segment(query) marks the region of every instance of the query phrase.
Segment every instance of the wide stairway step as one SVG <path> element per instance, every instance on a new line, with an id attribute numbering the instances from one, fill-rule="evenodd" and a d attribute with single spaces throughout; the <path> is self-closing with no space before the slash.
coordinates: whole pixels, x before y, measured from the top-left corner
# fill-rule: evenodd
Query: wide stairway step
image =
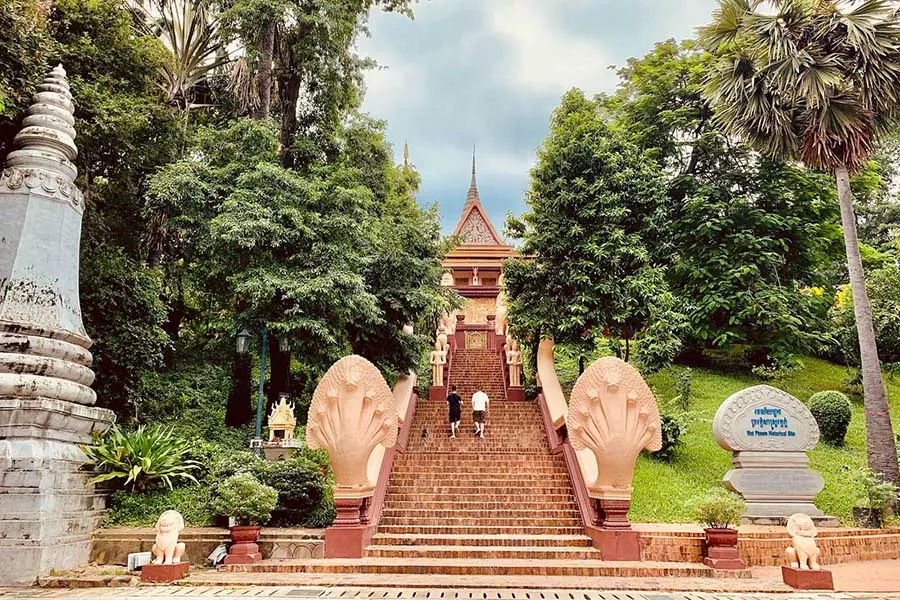
<path id="1" fill-rule="evenodd" d="M 366 555 L 370 557 L 401 558 L 469 559 L 478 560 L 490 559 L 573 560 L 600 559 L 600 552 L 593 548 L 571 548 L 553 547 L 549 548 L 525 546 L 510 546 L 498 547 L 442 545 L 412 546 L 408 545 L 378 545 L 368 549 Z"/>
<path id="2" fill-rule="evenodd" d="M 477 546 L 498 547 L 523 546 L 547 548 L 582 548 L 591 546 L 591 539 L 584 535 L 512 535 L 486 534 L 480 535 L 440 534 L 380 533 L 375 535 L 372 541 L 373 547 L 378 546 L 417 546 L 423 544 L 438 546 Z"/>
<path id="3" fill-rule="evenodd" d="M 425 573 L 466 574 L 469 567 L 488 574 L 513 574 L 524 571 L 513 563 L 489 563 L 498 560 L 519 560 L 537 564 L 546 561 L 597 561 L 601 554 L 593 548 L 583 528 L 562 456 L 551 456 L 537 405 L 530 402 L 507 402 L 504 398 L 500 358 L 497 352 L 458 350 L 452 363 L 450 382 L 458 385 L 463 402 L 461 430 L 451 439 L 446 402 L 421 401 L 417 406 L 406 453 L 395 458 L 378 532 L 365 552 L 370 565 L 359 571 L 354 570 L 360 563 L 332 563 L 337 572 Z M 486 438 L 473 436 L 470 398 L 475 389 L 485 390 L 490 399 L 486 422 Z"/>
<path id="4" fill-rule="evenodd" d="M 438 525 L 428 525 L 424 524 L 412 525 L 389 525 L 381 524 L 378 529 L 379 532 L 387 534 L 398 534 L 447 535 L 475 535 L 479 536 L 502 535 L 528 536 L 533 535 L 584 535 L 584 528 L 581 524 L 562 527 L 543 526 L 538 524 L 520 525 L 486 525 L 478 526 L 469 524 L 463 525 L 442 524 Z"/>
<path id="5" fill-rule="evenodd" d="M 270 560 L 248 565 L 229 565 L 219 568 L 223 571 L 239 573 L 333 573 L 480 575 L 531 576 L 628 577 L 699 577 L 750 578 L 750 570 L 715 570 L 698 563 L 675 563 L 619 562 L 592 560 L 546 559 L 484 559 L 388 558 L 369 557 L 361 559 L 334 559 L 274 561 Z"/>

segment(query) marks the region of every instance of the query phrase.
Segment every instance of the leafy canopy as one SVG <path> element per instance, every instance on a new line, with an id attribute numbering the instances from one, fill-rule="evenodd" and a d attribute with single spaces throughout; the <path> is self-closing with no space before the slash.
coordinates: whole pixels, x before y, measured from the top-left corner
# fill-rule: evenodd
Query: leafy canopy
<path id="1" fill-rule="evenodd" d="M 603 102 L 615 126 L 623 130 L 663 168 L 666 198 L 664 225 L 667 235 L 651 248 L 656 261 L 665 265 L 668 283 L 689 323 L 680 332 L 686 347 L 701 349 L 739 343 L 762 348 L 766 354 L 782 357 L 811 348 L 821 341 L 824 327 L 821 306 L 828 305 L 809 289 L 825 283 L 819 273 L 838 251 L 839 230 L 833 223 L 837 206 L 833 185 L 824 177 L 801 168 L 759 158 L 747 145 L 726 135 L 714 117 L 714 111 L 701 92 L 712 57 L 691 40 L 679 43 L 671 40 L 660 43 L 644 57 L 631 59 L 619 72 L 621 80 L 617 92 Z"/>
<path id="2" fill-rule="evenodd" d="M 663 187 L 661 169 L 624 134 L 606 124 L 599 103 L 588 99 L 579 90 L 572 90 L 565 95 L 551 120 L 550 133 L 539 152 L 537 165 L 532 172 L 532 186 L 527 199 L 529 210 L 520 220 L 511 219 L 508 225 L 513 236 L 523 240 L 522 253 L 526 259 L 507 262 L 504 279 L 509 298 L 510 322 L 516 335 L 528 340 L 534 332 L 582 345 L 605 333 L 628 341 L 645 328 L 653 311 L 672 305 L 661 269 L 652 263 L 649 249 L 659 237 Z"/>

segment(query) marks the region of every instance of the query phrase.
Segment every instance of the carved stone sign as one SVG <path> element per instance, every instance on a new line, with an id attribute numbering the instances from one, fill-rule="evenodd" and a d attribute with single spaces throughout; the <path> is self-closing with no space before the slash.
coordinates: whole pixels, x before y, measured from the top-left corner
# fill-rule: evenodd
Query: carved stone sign
<path id="1" fill-rule="evenodd" d="M 732 451 L 806 451 L 815 448 L 819 438 L 819 431 L 815 419 L 807 407 L 788 393 L 767 385 L 759 385 L 739 391 L 728 398 L 717 410 L 713 424 L 714 439 L 725 449 Z"/>
<path id="2" fill-rule="evenodd" d="M 808 468 L 807 451 L 815 448 L 819 438 L 819 431 L 816 421 L 807 407 L 796 398 L 781 390 L 767 385 L 759 385 L 739 391 L 725 400 L 716 412 L 713 424 L 713 434 L 720 446 L 733 453 L 732 462 L 735 468 L 725 474 L 724 481 L 727 486 L 742 495 L 748 506 L 744 517 L 759 524 L 778 524 L 794 513 L 803 513 L 826 525 L 837 525 L 836 519 L 824 515 L 813 503 L 814 496 L 824 488 L 824 481 L 818 473 Z"/>

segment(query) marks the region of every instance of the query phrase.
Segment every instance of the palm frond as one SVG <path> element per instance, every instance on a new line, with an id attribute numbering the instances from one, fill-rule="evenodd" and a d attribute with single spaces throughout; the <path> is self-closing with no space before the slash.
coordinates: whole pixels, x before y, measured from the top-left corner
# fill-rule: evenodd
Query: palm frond
<path id="1" fill-rule="evenodd" d="M 702 30 L 705 46 L 719 58 L 710 65 L 704 93 L 716 111 L 716 120 L 730 133 L 744 137 L 765 154 L 776 156 L 795 156 L 818 167 L 832 168 L 843 165 L 853 168 L 863 163 L 872 149 L 877 136 L 900 119 L 900 10 L 886 0 L 862 0 L 852 3 L 835 0 L 773 0 L 777 14 L 764 14 L 750 7 L 738 17 L 742 4 L 737 0 L 723 0 L 710 25 Z"/>
<path id="2" fill-rule="evenodd" d="M 719 0 L 719 8 L 714 11 L 712 24 L 698 28 L 698 36 L 702 45 L 711 51 L 735 41 L 741 28 L 742 22 L 746 15 L 753 13 L 759 4 L 759 0 Z"/>

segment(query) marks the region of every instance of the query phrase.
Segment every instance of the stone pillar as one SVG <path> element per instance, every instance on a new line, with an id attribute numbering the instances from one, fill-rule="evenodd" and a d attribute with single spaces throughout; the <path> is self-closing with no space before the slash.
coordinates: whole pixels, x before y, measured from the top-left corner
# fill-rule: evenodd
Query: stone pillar
<path id="1" fill-rule="evenodd" d="M 0 499 L 0 585 L 30 584 L 47 572 L 75 567 L 88 561 L 92 535 L 103 515 L 104 502 L 87 482 L 89 474 L 79 470 L 85 458 L 78 444 L 90 443 L 92 432 L 104 431 L 115 419 L 112 411 L 92 407 L 97 396 L 89 386 L 93 382 L 91 342 L 84 329 L 80 309 L 78 285 L 79 259 L 83 196 L 75 186 L 74 108 L 65 72 L 60 65 L 50 72 L 36 95 L 0 178 Z"/>

